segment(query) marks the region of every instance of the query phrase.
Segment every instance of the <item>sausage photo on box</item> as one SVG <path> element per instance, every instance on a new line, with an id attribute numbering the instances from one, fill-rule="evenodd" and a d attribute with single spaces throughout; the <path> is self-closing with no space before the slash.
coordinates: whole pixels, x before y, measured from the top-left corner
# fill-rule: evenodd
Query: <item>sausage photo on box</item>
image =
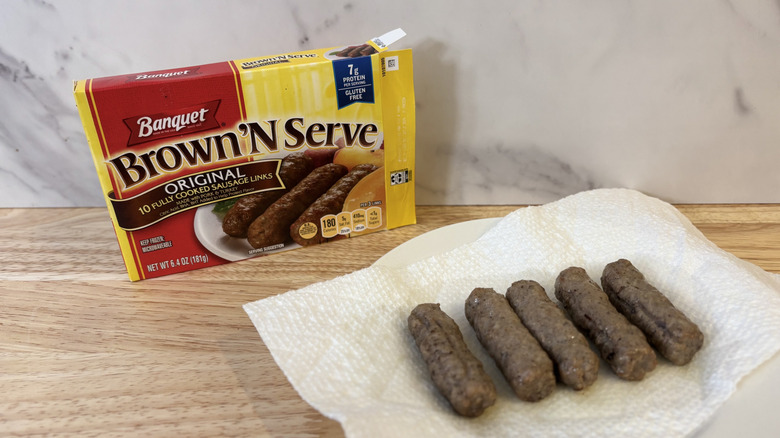
<path id="1" fill-rule="evenodd" d="M 223 220 L 223 231 L 231 237 L 246 238 L 248 229 L 252 222 L 274 202 L 296 185 L 314 169 L 314 160 L 304 153 L 299 152 L 288 155 L 282 159 L 279 172 L 279 176 L 285 187 L 284 189 L 272 190 L 243 196 L 228 210 Z"/>
<path id="2" fill-rule="evenodd" d="M 324 243 L 327 239 L 321 232 L 320 220 L 327 215 L 334 215 L 342 211 L 348 195 L 358 182 L 378 168 L 372 164 L 359 164 L 351 169 L 346 175 L 341 178 L 325 193 L 307 208 L 304 212 L 290 227 L 290 236 L 294 241 L 302 246 Z M 310 230 L 304 233 L 300 228 L 307 225 Z"/>
<path id="3" fill-rule="evenodd" d="M 324 193 L 339 179 L 347 173 L 346 166 L 330 163 L 315 169 L 291 190 L 276 201 L 249 226 L 247 238 L 250 244 L 255 248 L 263 248 L 283 244 L 290 239 L 289 229 L 293 222 L 320 196 Z"/>

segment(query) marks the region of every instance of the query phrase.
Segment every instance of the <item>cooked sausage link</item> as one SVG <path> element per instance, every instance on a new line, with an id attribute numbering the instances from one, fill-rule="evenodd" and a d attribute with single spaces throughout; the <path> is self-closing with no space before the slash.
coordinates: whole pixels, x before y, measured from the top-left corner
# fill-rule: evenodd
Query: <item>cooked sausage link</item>
<path id="1" fill-rule="evenodd" d="M 554 390 L 556 384 L 552 361 L 536 340 L 524 326 L 512 309 L 504 296 L 489 288 L 476 288 L 470 294 L 465 305 L 465 313 L 479 340 L 489 354 L 494 360 L 515 393 L 521 399 L 527 401 L 538 401 L 544 398 Z"/>
<path id="2" fill-rule="evenodd" d="M 246 238 L 249 225 L 272 204 L 310 173 L 314 167 L 313 160 L 303 153 L 293 153 L 283 158 L 279 171 L 279 177 L 285 188 L 246 195 L 239 199 L 226 214 L 222 222 L 223 231 L 229 236 L 241 238 Z"/>
<path id="3" fill-rule="evenodd" d="M 347 167 L 338 164 L 330 163 L 315 169 L 298 184 L 272 204 L 250 224 L 247 235 L 248 241 L 253 248 L 261 248 L 284 243 L 289 239 L 289 230 L 292 223 L 320 196 L 324 193 L 339 179 L 347 173 Z"/>
<path id="4" fill-rule="evenodd" d="M 686 365 L 703 345 L 703 335 L 698 326 L 672 304 L 670 300 L 647 281 L 642 273 L 629 260 L 621 259 L 607 265 L 604 270 L 601 279 L 603 289 L 612 304 L 635 325 L 643 331 L 652 345 L 667 359 L 677 365 Z"/>
<path id="5" fill-rule="evenodd" d="M 563 311 L 550 299 L 542 286 L 534 281 L 522 280 L 513 283 L 506 293 L 507 300 L 524 325 L 553 360 L 561 381 L 576 390 L 581 390 L 593 384 L 597 380 L 600 363 L 598 355 L 591 349 L 588 341 L 567 317 Z"/>
<path id="6" fill-rule="evenodd" d="M 656 367 L 657 361 L 655 353 L 648 343 L 643 333 L 614 308 L 606 295 L 596 283 L 592 281 L 584 269 L 577 267 L 570 267 L 561 272 L 555 281 L 555 295 L 572 318 L 574 324 L 582 330 L 598 348 L 602 357 L 611 367 L 617 376 L 626 380 L 640 380 Z"/>
<path id="7" fill-rule="evenodd" d="M 321 196 L 310 206 L 306 210 L 290 227 L 290 236 L 297 243 L 303 246 L 323 243 L 327 240 L 322 236 L 321 229 L 320 219 L 326 215 L 331 214 L 336 214 L 342 211 L 343 206 L 346 199 L 353 187 L 363 178 L 378 168 L 372 164 L 361 164 L 352 168 L 350 172 L 337 181 L 326 193 Z M 317 233 L 312 237 L 308 239 L 302 237 L 299 231 L 300 227 L 307 223 L 313 223 L 317 229 Z"/>
<path id="8" fill-rule="evenodd" d="M 481 415 L 486 409 L 494 404 L 497 396 L 494 384 L 483 368 L 482 364 L 469 350 L 456 323 L 446 313 L 441 310 L 439 304 L 425 303 L 414 308 L 408 318 L 408 327 L 426 364 L 434 384 L 449 402 L 456 412 L 463 416 L 474 417 Z"/>

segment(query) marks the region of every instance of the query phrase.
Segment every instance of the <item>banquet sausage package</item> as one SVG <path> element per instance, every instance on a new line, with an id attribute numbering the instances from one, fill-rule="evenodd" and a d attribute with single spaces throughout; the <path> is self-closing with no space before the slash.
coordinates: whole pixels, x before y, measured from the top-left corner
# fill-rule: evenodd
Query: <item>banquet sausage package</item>
<path id="1" fill-rule="evenodd" d="M 388 45 L 405 35 L 399 28 L 364 44 L 290 53 L 190 67 L 75 81 L 75 99 L 130 278 L 135 281 L 327 242 L 415 223 L 414 173 L 415 107 L 411 50 L 389 51 Z"/>

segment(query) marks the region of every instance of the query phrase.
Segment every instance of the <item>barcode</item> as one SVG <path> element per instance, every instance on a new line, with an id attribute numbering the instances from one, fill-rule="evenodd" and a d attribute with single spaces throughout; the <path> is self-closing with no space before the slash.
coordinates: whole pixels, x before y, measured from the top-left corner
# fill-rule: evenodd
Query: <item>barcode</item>
<path id="1" fill-rule="evenodd" d="M 407 169 L 391 172 L 390 177 L 391 186 L 405 183 L 409 182 L 410 178 L 410 171 Z"/>
<path id="2" fill-rule="evenodd" d="M 374 38 L 372 41 L 381 49 L 386 47 L 386 45 L 384 44 L 380 38 Z"/>
<path id="3" fill-rule="evenodd" d="M 387 57 L 386 60 L 386 70 L 389 71 L 397 71 L 399 68 L 398 58 L 397 56 L 393 56 L 391 57 Z"/>

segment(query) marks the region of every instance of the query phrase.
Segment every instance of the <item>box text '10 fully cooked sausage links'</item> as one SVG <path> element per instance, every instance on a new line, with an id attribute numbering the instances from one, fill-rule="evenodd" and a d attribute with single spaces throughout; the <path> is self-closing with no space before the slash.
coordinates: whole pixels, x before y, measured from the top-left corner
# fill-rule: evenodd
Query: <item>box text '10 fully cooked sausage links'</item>
<path id="1" fill-rule="evenodd" d="M 411 50 L 387 51 L 388 46 L 406 34 L 398 29 L 360 45 L 321 49 L 167 70 L 77 81 L 74 85 L 75 98 L 129 275 L 132 280 L 146 279 L 411 224 L 415 222 L 414 173 L 415 108 Z"/>

